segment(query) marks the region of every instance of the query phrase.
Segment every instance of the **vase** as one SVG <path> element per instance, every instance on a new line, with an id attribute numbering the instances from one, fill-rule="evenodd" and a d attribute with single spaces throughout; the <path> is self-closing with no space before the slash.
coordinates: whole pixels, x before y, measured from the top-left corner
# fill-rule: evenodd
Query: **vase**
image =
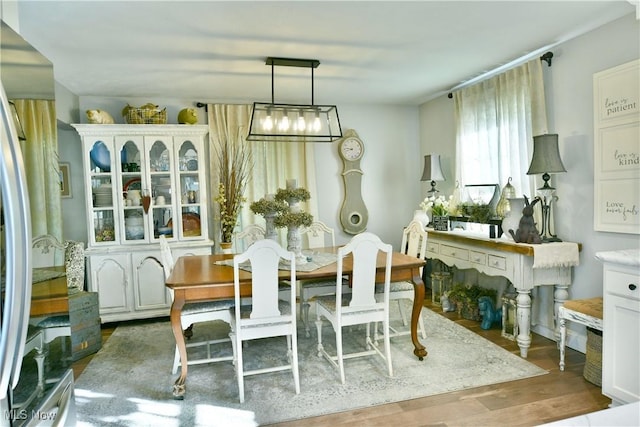
<path id="1" fill-rule="evenodd" d="M 231 254 L 233 253 L 232 248 L 232 242 L 220 242 L 220 246 L 223 254 Z"/>
<path id="2" fill-rule="evenodd" d="M 265 213 L 264 215 L 266 227 L 265 228 L 265 238 L 270 239 L 274 241 L 278 241 L 278 235 L 275 228 L 274 221 L 276 216 L 276 212 Z"/>
<path id="3" fill-rule="evenodd" d="M 300 228 L 296 226 L 289 226 L 287 234 L 287 250 L 293 252 L 296 257 L 296 264 L 302 264 L 307 262 L 306 257 L 302 253 L 301 237 Z"/>
<path id="4" fill-rule="evenodd" d="M 509 208 L 504 217 L 502 221 L 502 225 L 503 235 L 510 240 L 514 240 L 509 231 L 509 230 L 513 230 L 514 234 L 517 231 L 522 214 L 522 210 L 524 209 L 525 205 L 525 198 L 508 198 Z"/>
<path id="5" fill-rule="evenodd" d="M 414 213 L 413 220 L 415 220 L 421 223 L 425 228 L 428 226 L 429 222 L 429 217 L 425 211 L 421 209 L 419 210 L 415 210 Z"/>

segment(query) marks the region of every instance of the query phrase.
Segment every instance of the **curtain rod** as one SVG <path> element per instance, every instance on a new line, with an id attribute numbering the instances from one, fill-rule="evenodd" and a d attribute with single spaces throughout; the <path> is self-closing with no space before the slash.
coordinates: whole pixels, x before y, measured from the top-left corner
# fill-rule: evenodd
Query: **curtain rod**
<path id="1" fill-rule="evenodd" d="M 489 71 L 479 76 L 452 88 L 447 95 L 448 99 L 453 99 L 453 91 L 455 91 L 472 85 L 480 81 L 484 80 L 523 63 L 527 61 L 532 57 L 536 55 L 539 51 L 545 49 L 540 49 L 535 52 L 517 59 L 509 63 Z M 546 62 L 550 68 L 552 64 L 553 52 L 548 51 L 539 57 L 540 60 Z"/>

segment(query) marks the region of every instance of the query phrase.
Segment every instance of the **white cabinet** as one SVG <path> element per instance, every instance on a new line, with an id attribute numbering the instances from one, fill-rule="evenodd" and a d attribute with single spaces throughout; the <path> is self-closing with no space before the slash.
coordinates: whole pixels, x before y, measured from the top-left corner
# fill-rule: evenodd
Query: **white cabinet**
<path id="1" fill-rule="evenodd" d="M 612 399 L 612 407 L 640 400 L 640 365 L 637 358 L 640 353 L 640 250 L 623 250 L 619 251 L 597 252 L 596 257 L 604 263 L 603 276 L 603 333 L 602 374 L 602 390 L 604 394 Z"/>
<path id="2" fill-rule="evenodd" d="M 192 253 L 210 254 L 213 243 L 208 237 L 207 206 L 207 166 L 205 151 L 208 127 L 184 125 L 110 125 L 74 124 L 82 139 L 84 179 L 86 202 L 88 238 L 87 250 L 89 290 L 99 292 L 100 314 L 103 322 L 168 315 L 171 302 L 170 296 L 164 284 L 164 277 L 159 248 L 159 235 L 164 233 L 173 249 L 188 248 Z"/>

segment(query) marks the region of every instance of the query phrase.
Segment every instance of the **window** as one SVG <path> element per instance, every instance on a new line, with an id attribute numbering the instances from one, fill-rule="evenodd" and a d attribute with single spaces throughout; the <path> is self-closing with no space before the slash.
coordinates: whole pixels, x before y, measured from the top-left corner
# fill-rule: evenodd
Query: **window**
<path id="1" fill-rule="evenodd" d="M 534 196 L 534 189 L 527 174 L 534 135 L 547 133 L 546 114 L 541 62 L 538 58 L 474 85 L 460 90 L 454 93 L 457 136 L 456 178 L 461 186 L 473 184 L 506 184 L 510 176 L 518 195 Z"/>

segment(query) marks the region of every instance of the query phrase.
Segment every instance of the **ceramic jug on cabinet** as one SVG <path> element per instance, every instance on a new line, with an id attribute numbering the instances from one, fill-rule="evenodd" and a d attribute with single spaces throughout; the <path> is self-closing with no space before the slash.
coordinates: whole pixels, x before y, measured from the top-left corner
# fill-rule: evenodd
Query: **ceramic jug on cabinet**
<path id="1" fill-rule="evenodd" d="M 139 190 L 133 190 L 133 189 L 127 191 L 127 200 L 131 200 L 131 204 L 134 206 L 139 206 L 141 202 L 141 191 Z"/>
<path id="2" fill-rule="evenodd" d="M 502 221 L 503 238 L 504 237 L 510 240 L 513 240 L 509 232 L 509 230 L 517 231 L 521 217 L 522 217 L 522 212 L 525 206 L 525 198 L 508 198 L 509 205 L 509 209 Z"/>

